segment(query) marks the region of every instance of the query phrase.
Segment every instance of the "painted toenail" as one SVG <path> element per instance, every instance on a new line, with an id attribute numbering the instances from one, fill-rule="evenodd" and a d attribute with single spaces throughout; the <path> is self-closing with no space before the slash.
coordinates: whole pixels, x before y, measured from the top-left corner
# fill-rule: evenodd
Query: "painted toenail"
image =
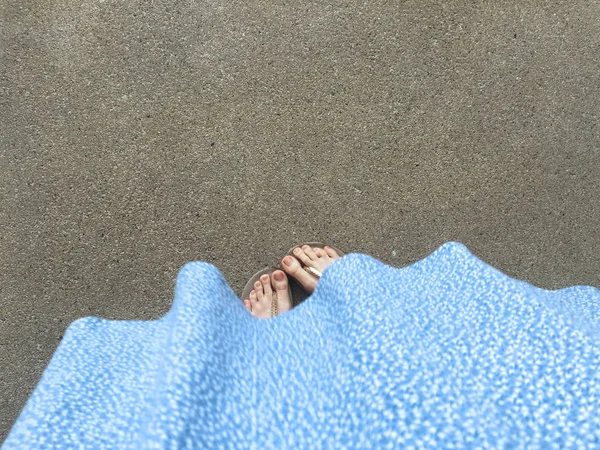
<path id="1" fill-rule="evenodd" d="M 284 279 L 284 275 L 280 272 L 276 272 L 278 273 L 274 274 L 274 278 L 278 281 L 283 281 Z"/>
<path id="2" fill-rule="evenodd" d="M 292 257 L 288 256 L 286 257 L 285 257 L 283 261 L 285 265 L 290 266 L 292 265 L 293 259 Z"/>

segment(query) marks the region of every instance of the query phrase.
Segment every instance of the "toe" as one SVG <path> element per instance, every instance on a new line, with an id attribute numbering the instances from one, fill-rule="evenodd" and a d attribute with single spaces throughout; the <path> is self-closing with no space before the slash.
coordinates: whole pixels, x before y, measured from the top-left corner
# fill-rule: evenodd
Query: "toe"
<path id="1" fill-rule="evenodd" d="M 273 285 L 277 293 L 277 297 L 278 315 L 291 309 L 291 300 L 289 296 L 288 287 L 288 282 L 287 277 L 283 271 L 279 270 L 272 273 Z"/>
<path id="2" fill-rule="evenodd" d="M 247 311 L 251 311 L 251 304 L 249 299 L 245 299 L 243 302 L 245 307 L 249 310 Z"/>
<path id="3" fill-rule="evenodd" d="M 264 295 L 262 284 L 260 281 L 256 281 L 254 285 L 254 290 L 256 291 L 256 295 L 259 302 L 260 301 L 263 299 Z"/>
<path id="4" fill-rule="evenodd" d="M 304 251 L 304 250 L 300 248 L 296 248 L 295 250 L 294 248 L 294 254 L 299 260 L 305 264 L 309 264 L 311 260 L 311 259 Z"/>
<path id="5" fill-rule="evenodd" d="M 249 295 L 250 299 L 251 306 L 254 307 L 258 304 L 258 300 L 257 295 L 255 290 L 252 290 Z"/>
<path id="6" fill-rule="evenodd" d="M 265 297 L 270 300 L 272 293 L 271 281 L 269 275 L 266 275 L 266 274 L 261 276 L 260 280 L 262 284 L 262 287 Z"/>
<path id="7" fill-rule="evenodd" d="M 273 272 L 272 277 L 273 286 L 278 293 L 283 290 L 287 290 L 288 286 L 288 282 L 287 277 L 283 271 L 279 270 Z"/>
<path id="8" fill-rule="evenodd" d="M 309 293 L 313 292 L 317 284 L 317 278 L 307 272 L 303 269 L 298 261 L 294 258 L 290 256 L 286 256 L 282 261 L 283 268 L 287 273 L 295 278 Z"/>
<path id="9" fill-rule="evenodd" d="M 309 260 L 314 260 L 318 259 L 318 257 L 315 253 L 312 247 L 308 246 L 309 245 L 304 245 L 302 248 L 302 249 L 306 255 L 311 259 Z"/>
<path id="10" fill-rule="evenodd" d="M 331 259 L 328 255 L 323 249 L 314 247 L 313 250 L 316 256 L 320 259 L 329 261 Z"/>
<path id="11" fill-rule="evenodd" d="M 338 259 L 339 257 L 338 253 L 332 248 L 328 246 L 326 246 L 325 245 L 324 250 L 330 258 L 334 259 Z"/>

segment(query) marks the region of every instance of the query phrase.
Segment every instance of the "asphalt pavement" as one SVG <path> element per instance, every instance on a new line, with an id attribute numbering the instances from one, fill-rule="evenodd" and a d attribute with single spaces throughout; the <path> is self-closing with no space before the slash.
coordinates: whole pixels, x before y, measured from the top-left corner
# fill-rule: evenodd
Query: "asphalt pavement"
<path id="1" fill-rule="evenodd" d="M 600 2 L 470 1 L 233 1 L 1 0 L 0 13 L 0 441 L 6 436 L 72 320 L 86 316 L 125 320 L 150 320 L 164 315 L 170 307 L 177 273 L 187 261 L 200 260 L 215 264 L 237 294 L 255 271 L 276 263 L 293 244 L 320 240 L 350 252 L 365 253 L 399 268 L 423 258 L 447 241 L 463 242 L 475 255 L 508 275 L 550 290 L 579 284 L 600 287 Z"/>

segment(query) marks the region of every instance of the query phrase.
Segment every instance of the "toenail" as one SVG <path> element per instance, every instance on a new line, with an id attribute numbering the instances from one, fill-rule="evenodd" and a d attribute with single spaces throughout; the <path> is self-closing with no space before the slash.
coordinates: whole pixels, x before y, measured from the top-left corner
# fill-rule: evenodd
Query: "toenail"
<path id="1" fill-rule="evenodd" d="M 267 280 L 268 282 L 269 277 L 267 275 L 263 275 L 261 278 L 261 280 L 266 282 Z"/>
<path id="2" fill-rule="evenodd" d="M 278 273 L 274 274 L 274 278 L 279 281 L 283 281 L 284 277 L 284 275 L 280 272 L 276 272 Z"/>
<path id="3" fill-rule="evenodd" d="M 255 282 L 255 287 L 258 287 L 256 288 L 260 287 L 260 282 L 256 281 L 258 282 Z"/>
<path id="4" fill-rule="evenodd" d="M 294 248 L 294 253 L 296 254 L 300 254 L 301 252 L 300 248 L 296 248 L 295 250 Z"/>
<path id="5" fill-rule="evenodd" d="M 293 259 L 292 257 L 288 256 L 286 257 L 285 257 L 283 261 L 285 265 L 290 266 L 292 265 Z"/>

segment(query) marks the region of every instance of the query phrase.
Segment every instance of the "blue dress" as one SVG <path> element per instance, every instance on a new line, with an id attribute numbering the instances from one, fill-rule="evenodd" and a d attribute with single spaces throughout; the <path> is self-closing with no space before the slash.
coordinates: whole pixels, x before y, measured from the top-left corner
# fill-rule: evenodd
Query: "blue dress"
<path id="1" fill-rule="evenodd" d="M 121 449 L 230 448 L 252 449 L 461 448 L 585 449 L 600 448 L 600 290 L 582 285 L 551 292 L 509 277 L 473 256 L 464 245 L 450 241 L 422 260 L 402 269 L 394 268 L 364 254 L 349 254 L 327 267 L 313 295 L 293 310 L 270 320 L 253 319 L 216 267 L 205 262 L 190 262 L 179 271 L 172 309 L 157 321 L 111 321 L 87 317 L 72 323 L 2 448 L 9 449 L 66 448 Z"/>

